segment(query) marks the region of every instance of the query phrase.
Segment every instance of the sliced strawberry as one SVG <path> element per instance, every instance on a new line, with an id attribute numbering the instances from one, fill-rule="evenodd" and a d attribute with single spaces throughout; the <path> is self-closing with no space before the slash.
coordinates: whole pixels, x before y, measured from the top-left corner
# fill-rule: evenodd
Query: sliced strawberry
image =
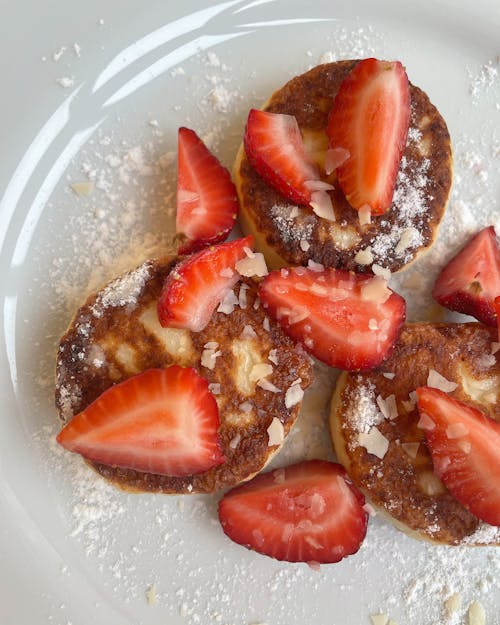
<path id="1" fill-rule="evenodd" d="M 218 437 L 219 419 L 217 402 L 208 389 L 208 382 L 193 369 L 174 365 L 164 369 L 150 369 L 109 388 L 84 410 L 73 417 L 57 436 L 57 442 L 67 449 L 80 454 L 89 460 L 108 465 L 121 467 L 149 473 L 173 476 L 185 476 L 202 472 L 222 463 L 225 459 L 220 450 Z"/>
<path id="2" fill-rule="evenodd" d="M 311 460 L 263 474 L 225 494 L 219 505 L 219 516 L 224 532 L 234 541 L 248 548 L 277 559 L 292 562 L 332 563 L 357 552 L 366 534 L 368 516 L 364 508 L 364 497 L 353 485 L 340 464 L 320 460 Z"/>
<path id="3" fill-rule="evenodd" d="M 229 172 L 209 150 L 193 130 L 182 127 L 178 133 L 178 169 L 176 226 L 177 236 L 180 241 L 178 252 L 182 254 L 190 253 L 225 240 L 233 227 L 237 216 L 239 206 L 236 189 L 231 179 Z"/>
<path id="4" fill-rule="evenodd" d="M 246 126 L 244 140 L 245 151 L 250 162 L 257 172 L 271 185 L 288 199 L 293 202 L 305 205 L 311 205 L 314 211 L 320 216 L 331 220 L 335 219 L 330 198 L 327 191 L 334 187 L 320 180 L 319 170 L 305 150 L 301 132 L 294 116 L 282 114 L 278 114 L 252 109 L 249 114 Z"/>
<path id="5" fill-rule="evenodd" d="M 260 298 L 287 333 L 296 340 L 300 341 L 311 354 L 331 366 L 347 370 L 357 370 L 373 368 L 382 362 L 389 354 L 398 336 L 405 317 L 405 300 L 387 287 L 384 278 L 333 269 L 316 270 L 302 267 L 272 271 L 260 285 Z"/>
<path id="6" fill-rule="evenodd" d="M 433 462 L 435 472 L 456 499 L 474 515 L 485 522 L 496 526 L 500 525 L 500 424 L 476 409 L 452 398 L 438 389 L 427 387 L 417 388 L 418 406 L 420 414 L 426 415 L 425 423 L 422 425 Z"/>
<path id="7" fill-rule="evenodd" d="M 494 304 L 495 297 L 500 296 L 500 250 L 494 227 L 490 225 L 475 235 L 456 256 L 452 258 L 437 278 L 432 293 L 435 300 L 449 309 L 473 316 L 485 324 L 493 326 L 497 326 L 497 317 Z"/>
<path id="8" fill-rule="evenodd" d="M 201 331 L 209 322 L 217 306 L 221 302 L 228 290 L 232 288 L 238 280 L 239 276 L 235 268 L 237 262 L 247 257 L 245 249 L 253 249 L 253 236 L 247 237 L 224 243 L 202 250 L 188 257 L 179 263 L 170 273 L 165 283 L 158 302 L 158 314 L 161 325 L 165 327 L 186 328 L 196 332 Z"/>
<path id="9" fill-rule="evenodd" d="M 337 168 L 337 176 L 340 187 L 351 205 L 358 210 L 368 204 L 372 214 L 383 214 L 391 205 L 399 166 L 406 143 L 410 116 L 410 94 L 408 78 L 401 62 L 388 62 L 370 58 L 359 62 L 343 81 L 335 98 L 329 116 L 327 132 L 331 149 L 343 148 L 348 151 L 350 157 Z"/>

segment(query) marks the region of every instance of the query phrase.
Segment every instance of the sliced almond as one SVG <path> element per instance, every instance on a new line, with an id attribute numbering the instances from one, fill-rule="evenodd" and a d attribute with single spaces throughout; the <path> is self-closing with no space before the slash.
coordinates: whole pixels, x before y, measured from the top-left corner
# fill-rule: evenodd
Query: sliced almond
<path id="1" fill-rule="evenodd" d="M 468 609 L 467 615 L 468 621 L 468 625 L 485 625 L 486 621 L 486 617 L 484 609 L 482 605 L 477 601 L 472 601 Z"/>
<path id="2" fill-rule="evenodd" d="M 267 430 L 268 436 L 268 446 L 273 446 L 282 444 L 284 440 L 284 426 L 278 418 L 274 417 L 270 425 Z"/>
<path id="3" fill-rule="evenodd" d="M 364 249 L 358 251 L 354 257 L 354 261 L 358 264 L 363 265 L 369 265 L 373 262 L 374 258 L 370 245 Z"/>
<path id="4" fill-rule="evenodd" d="M 420 446 L 420 442 L 410 442 L 408 443 L 403 443 L 402 442 L 401 447 L 406 454 L 412 459 L 414 459 L 417 457 Z"/>
<path id="5" fill-rule="evenodd" d="M 386 280 L 380 276 L 374 276 L 373 278 L 366 282 L 361 287 L 361 299 L 364 301 L 370 301 L 379 304 L 385 303 L 391 295 L 391 291 L 387 286 Z"/>
<path id="6" fill-rule="evenodd" d="M 366 434 L 362 432 L 358 434 L 358 441 L 359 445 L 365 447 L 368 453 L 376 456 L 381 459 L 383 459 L 389 447 L 389 440 L 381 433 L 377 427 L 373 426 Z"/>
<path id="7" fill-rule="evenodd" d="M 458 384 L 447 379 L 434 369 L 430 369 L 428 375 L 427 382 L 427 386 L 438 389 L 446 393 L 454 391 L 458 386 Z"/>

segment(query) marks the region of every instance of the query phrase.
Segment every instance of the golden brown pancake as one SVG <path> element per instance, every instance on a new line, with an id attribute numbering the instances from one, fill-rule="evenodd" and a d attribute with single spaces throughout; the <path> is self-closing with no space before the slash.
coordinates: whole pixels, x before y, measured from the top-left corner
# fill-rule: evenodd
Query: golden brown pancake
<path id="1" fill-rule="evenodd" d="M 338 380 L 332 402 L 330 429 L 336 454 L 353 480 L 377 509 L 402 529 L 415 537 L 446 544 L 500 544 L 500 529 L 483 524 L 455 499 L 433 472 L 433 466 L 422 429 L 418 428 L 419 413 L 410 395 L 417 387 L 427 385 L 430 371 L 436 371 L 447 380 L 458 385 L 449 395 L 474 406 L 496 420 L 500 420 L 500 362 L 492 352 L 492 343 L 498 340 L 496 330 L 477 323 L 455 324 L 416 323 L 405 326 L 392 356 L 377 370 L 356 374 L 343 373 Z"/>
<path id="2" fill-rule="evenodd" d="M 85 408 L 110 386 L 146 369 L 164 367 L 174 364 L 194 367 L 207 380 L 219 406 L 221 449 L 227 460 L 222 464 L 204 473 L 185 477 L 169 477 L 91 463 L 97 472 L 116 485 L 128 490 L 170 493 L 207 493 L 231 486 L 249 478 L 262 469 L 280 447 L 279 435 L 271 445 L 268 430 L 272 423 L 281 432 L 275 418 L 282 424 L 285 437 L 298 416 L 300 392 L 288 390 L 296 384 L 305 389 L 311 382 L 311 366 L 309 357 L 282 332 L 278 325 L 267 317 L 257 297 L 257 287 L 250 279 L 235 285 L 233 303 L 226 299 L 223 312 L 216 312 L 205 329 L 198 333 L 182 330 L 161 328 L 157 318 L 156 305 L 164 280 L 177 261 L 171 259 L 163 261 L 150 261 L 117 279 L 89 298 L 76 314 L 68 330 L 61 339 L 57 361 L 56 405 L 64 422 Z M 266 378 L 260 365 L 268 365 Z"/>
<path id="3" fill-rule="evenodd" d="M 329 267 L 368 271 L 372 262 L 396 272 L 401 269 L 432 245 L 445 210 L 452 179 L 452 159 L 449 133 L 442 117 L 421 89 L 410 84 L 411 102 L 410 129 L 397 180 L 392 206 L 384 215 L 372 216 L 372 224 L 360 226 L 358 214 L 348 203 L 333 177 L 323 178 L 337 187 L 331 194 L 337 222 L 331 222 L 319 217 L 307 206 L 295 206 L 262 179 L 249 163 L 242 146 L 235 161 L 234 176 L 241 204 L 240 221 L 244 232 L 255 235 L 257 248 L 265 254 L 268 265 L 274 268 L 292 265 L 307 265 L 309 259 Z M 323 171 L 327 140 L 326 131 L 328 115 L 341 82 L 358 61 L 348 60 L 318 66 L 294 78 L 273 94 L 264 107 L 269 112 L 294 115 L 302 132 L 306 148 Z"/>

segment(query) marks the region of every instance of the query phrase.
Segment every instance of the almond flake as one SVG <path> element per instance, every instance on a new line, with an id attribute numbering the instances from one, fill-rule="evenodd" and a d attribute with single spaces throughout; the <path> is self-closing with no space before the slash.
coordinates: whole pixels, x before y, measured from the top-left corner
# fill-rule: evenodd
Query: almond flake
<path id="1" fill-rule="evenodd" d="M 239 444 L 241 440 L 241 437 L 240 433 L 237 433 L 231 440 L 229 443 L 230 448 L 232 449 L 236 449 Z"/>
<path id="2" fill-rule="evenodd" d="M 248 414 L 249 413 L 252 411 L 253 407 L 251 403 L 247 401 L 248 402 L 244 402 L 239 405 L 239 409 L 243 412 Z"/>
<path id="3" fill-rule="evenodd" d="M 265 317 L 263 320 L 262 324 L 263 328 L 266 332 L 269 332 L 270 330 L 270 322 L 268 317 Z"/>
<path id="4" fill-rule="evenodd" d="M 326 219 L 330 221 L 336 221 L 335 215 L 332 204 L 331 199 L 327 191 L 319 190 L 315 191 L 311 194 L 311 199 L 310 204 L 315 214 L 322 218 Z"/>
<path id="5" fill-rule="evenodd" d="M 211 370 L 214 370 L 216 362 L 217 357 L 219 357 L 222 353 L 220 350 L 215 352 L 215 349 L 204 349 L 201 356 L 201 365 Z"/>
<path id="6" fill-rule="evenodd" d="M 220 383 L 211 383 L 208 385 L 208 389 L 212 394 L 216 395 L 219 395 L 221 392 L 221 387 Z"/>
<path id="7" fill-rule="evenodd" d="M 275 393 L 279 393 L 282 391 L 278 388 L 268 380 L 264 378 L 262 379 L 261 379 L 257 382 L 257 386 L 261 387 L 264 390 Z"/>
<path id="8" fill-rule="evenodd" d="M 406 412 L 411 412 L 413 409 L 415 405 L 413 402 L 404 400 L 401 402 Z"/>
<path id="9" fill-rule="evenodd" d="M 284 440 L 284 426 L 278 418 L 274 417 L 271 423 L 267 429 L 268 437 L 268 446 L 273 446 L 282 444 Z"/>
<path id="10" fill-rule="evenodd" d="M 367 204 L 365 204 L 358 209 L 358 214 L 359 222 L 361 226 L 371 224 L 371 207 Z"/>
<path id="11" fill-rule="evenodd" d="M 413 243 L 419 239 L 419 234 L 418 230 L 414 227 L 407 227 L 402 233 L 400 239 L 395 248 L 395 254 L 399 255 L 410 247 Z"/>
<path id="12" fill-rule="evenodd" d="M 228 290 L 217 309 L 217 311 L 226 314 L 231 314 L 234 310 L 235 306 L 239 304 L 239 301 L 232 289 Z"/>
<path id="13" fill-rule="evenodd" d="M 384 372 L 382 375 L 386 378 L 390 380 L 394 379 L 394 378 L 396 374 L 393 372 Z"/>
<path id="14" fill-rule="evenodd" d="M 259 381 L 267 377 L 273 373 L 273 366 L 266 363 L 260 363 L 253 366 L 250 372 L 249 377 L 252 382 Z"/>
<path id="15" fill-rule="evenodd" d="M 469 606 L 467 614 L 468 621 L 468 625 L 485 625 L 486 622 L 485 617 L 485 612 L 483 606 L 477 601 L 473 601 Z"/>
<path id="16" fill-rule="evenodd" d="M 388 621 L 388 616 L 385 614 L 379 613 L 381 614 L 376 614 L 370 615 L 370 618 L 372 622 L 372 625 L 387 625 Z"/>
<path id="17" fill-rule="evenodd" d="M 285 396 L 285 407 L 288 409 L 296 405 L 302 401 L 304 395 L 304 391 L 300 385 L 300 378 L 290 386 L 287 390 Z"/>
<path id="18" fill-rule="evenodd" d="M 247 292 L 249 288 L 249 286 L 243 283 L 240 287 L 238 299 L 239 305 L 241 309 L 246 309 L 247 305 Z"/>
<path id="19" fill-rule="evenodd" d="M 267 275 L 268 271 L 265 259 L 263 254 L 257 251 L 252 257 L 248 257 L 239 261 L 234 265 L 239 274 L 246 277 L 251 277 L 255 276 L 259 277 L 263 277 Z"/>
<path id="20" fill-rule="evenodd" d="M 359 433 L 358 440 L 359 445 L 365 447 L 368 453 L 376 456 L 382 460 L 385 455 L 389 446 L 389 440 L 379 431 L 377 427 L 373 426 L 368 433 Z"/>
<path id="21" fill-rule="evenodd" d="M 86 181 L 82 182 L 75 182 L 70 185 L 71 189 L 79 196 L 87 196 L 91 195 L 94 189 L 94 182 L 90 181 Z"/>
<path id="22" fill-rule="evenodd" d="M 419 442 L 411 442 L 409 443 L 403 443 L 402 442 L 401 447 L 403 450 L 410 458 L 415 459 L 417 456 L 419 450 L 420 444 Z"/>
<path id="23" fill-rule="evenodd" d="M 363 265 L 369 265 L 373 262 L 374 258 L 370 245 L 364 249 L 358 251 L 354 257 L 354 261 L 358 264 Z"/>
<path id="24" fill-rule="evenodd" d="M 276 365 L 278 365 L 277 349 L 273 349 L 269 351 L 268 358 L 270 361 Z"/>
<path id="25" fill-rule="evenodd" d="M 255 331 L 252 326 L 247 324 L 248 325 L 245 325 L 241 334 L 241 338 L 248 339 L 254 339 L 258 337 L 257 333 Z"/>
<path id="26" fill-rule="evenodd" d="M 398 413 L 395 395 L 391 393 L 387 398 L 383 399 L 381 395 L 378 395 L 376 399 L 377 404 L 384 417 L 391 420 L 397 417 Z"/>
<path id="27" fill-rule="evenodd" d="M 430 369 L 427 380 L 427 386 L 438 389 L 446 393 L 454 391 L 458 386 L 458 384 L 447 379 L 439 373 L 433 369 Z"/>
<path id="28" fill-rule="evenodd" d="M 325 268 L 323 264 L 319 263 L 316 262 L 309 258 L 307 268 L 313 271 L 318 272 L 323 272 Z M 296 273 L 300 273 L 297 270 Z"/>
<path id="29" fill-rule="evenodd" d="M 310 243 L 306 240 L 305 239 L 301 239 L 300 244 L 299 244 L 302 251 L 306 252 L 308 251 L 310 247 Z"/>
<path id="30" fill-rule="evenodd" d="M 375 275 L 383 277 L 386 281 L 389 281 L 392 275 L 390 269 L 382 267 L 382 266 L 374 263 L 373 265 L 372 263 L 372 270 Z"/>
<path id="31" fill-rule="evenodd" d="M 472 448 L 471 442 L 463 440 L 457 443 L 458 446 L 464 453 L 469 454 Z"/>
<path id="32" fill-rule="evenodd" d="M 380 276 L 374 276 L 373 278 L 366 282 L 361 287 L 361 299 L 364 301 L 369 301 L 378 304 L 382 304 L 386 302 L 392 294 L 389 288 L 388 290 L 387 284 L 384 278 Z"/>
<path id="33" fill-rule="evenodd" d="M 146 598 L 148 605 L 156 605 L 157 603 L 157 599 L 156 586 L 157 585 L 153 584 L 145 591 Z"/>
<path id="34" fill-rule="evenodd" d="M 448 597 L 444 603 L 446 609 L 449 614 L 452 614 L 460 609 L 461 605 L 461 597 L 459 593 L 454 593 Z"/>
<path id="35" fill-rule="evenodd" d="M 492 342 L 491 345 L 491 354 L 493 355 L 497 353 L 499 351 L 500 347 L 500 343 L 498 342 Z"/>

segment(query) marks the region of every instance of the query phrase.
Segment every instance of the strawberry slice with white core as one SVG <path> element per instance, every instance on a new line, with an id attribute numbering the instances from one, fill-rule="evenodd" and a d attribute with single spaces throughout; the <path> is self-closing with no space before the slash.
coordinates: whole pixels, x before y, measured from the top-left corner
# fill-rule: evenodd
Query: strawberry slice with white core
<path id="1" fill-rule="evenodd" d="M 221 452 L 218 438 L 219 416 L 216 400 L 208 389 L 208 382 L 193 369 L 174 365 L 164 369 L 150 369 L 109 388 L 84 410 L 73 417 L 58 435 L 57 440 L 64 448 L 80 454 L 87 459 L 102 464 L 156 474 L 181 477 L 206 471 L 222 463 L 225 459 Z"/>
<path id="2" fill-rule="evenodd" d="M 500 424 L 473 407 L 452 398 L 442 391 L 428 387 L 417 388 L 418 406 L 420 414 L 425 416 L 421 423 L 432 459 L 435 472 L 455 498 L 476 517 L 491 525 L 500 526 Z"/>
<path id="3" fill-rule="evenodd" d="M 364 497 L 352 484 L 343 467 L 339 464 L 320 460 L 312 460 L 263 474 L 225 494 L 219 504 L 219 519 L 225 532 L 234 542 L 281 561 L 316 563 L 332 563 L 357 552 L 366 534 L 368 515 L 364 508 Z"/>
<path id="4" fill-rule="evenodd" d="M 249 114 L 246 126 L 244 140 L 245 151 L 250 162 L 261 177 L 289 200 L 302 205 L 310 205 L 318 216 L 334 221 L 335 217 L 328 190 L 334 189 L 332 185 L 321 180 L 318 168 L 306 152 L 298 124 L 294 116 L 252 109 Z"/>
<path id="5" fill-rule="evenodd" d="M 461 313 L 473 316 L 487 325 L 497 326 L 497 316 L 494 303 L 495 298 L 500 295 L 500 252 L 499 243 L 493 226 L 489 226 L 478 233 L 452 258 L 439 275 L 435 283 L 432 294 L 436 301 L 447 308 Z"/>
<path id="6" fill-rule="evenodd" d="M 178 250 L 180 254 L 190 253 L 225 240 L 233 227 L 238 213 L 239 206 L 236 189 L 233 183 L 229 172 L 209 150 L 193 130 L 183 127 L 178 130 L 178 169 L 176 231 L 180 244 Z"/>
<path id="7" fill-rule="evenodd" d="M 261 300 L 287 333 L 294 339 L 301 342 L 312 355 L 331 366 L 347 370 L 360 370 L 373 368 L 382 362 L 389 354 L 398 336 L 405 317 L 406 308 L 404 299 L 389 289 L 383 277 L 324 268 L 316 264 L 311 268 L 297 267 L 270 272 L 260 285 L 259 294 Z"/>
<path id="8" fill-rule="evenodd" d="M 229 290 L 237 283 L 240 277 L 235 268 L 238 261 L 248 257 L 246 251 L 253 249 L 254 242 L 253 237 L 249 236 L 207 248 L 187 257 L 172 270 L 165 281 L 158 303 L 158 316 L 162 327 L 185 328 L 198 333 L 208 324 L 215 310 Z"/>
<path id="9" fill-rule="evenodd" d="M 348 158 L 336 168 L 338 183 L 351 206 L 357 209 L 369 204 L 372 214 L 383 214 L 391 205 L 397 176 L 408 133 L 410 113 L 410 91 L 407 75 L 400 62 L 388 62 L 370 58 L 359 62 L 344 79 L 335 98 L 329 116 L 327 131 L 330 149 L 337 150 L 341 148 L 349 154 Z"/>

